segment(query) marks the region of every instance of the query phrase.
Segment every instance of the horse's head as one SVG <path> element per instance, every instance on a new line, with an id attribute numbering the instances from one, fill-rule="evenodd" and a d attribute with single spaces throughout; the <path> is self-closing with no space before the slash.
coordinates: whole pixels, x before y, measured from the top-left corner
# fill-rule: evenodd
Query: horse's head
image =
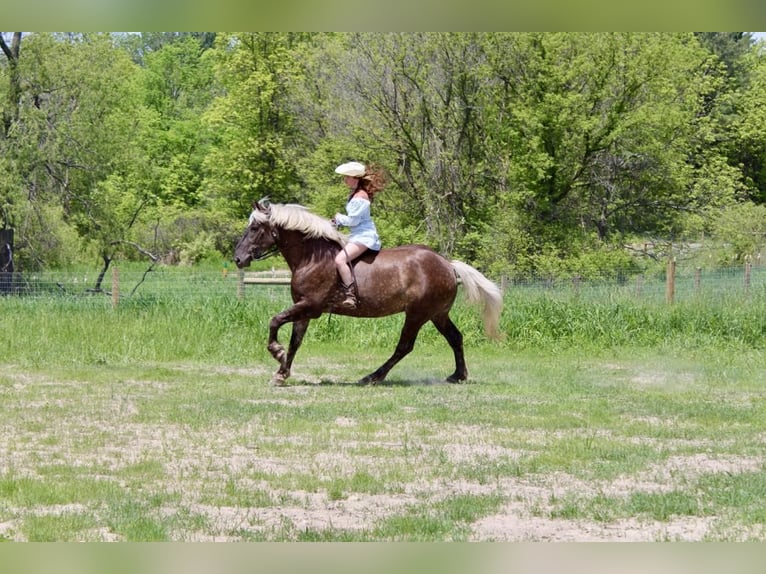
<path id="1" fill-rule="evenodd" d="M 275 249 L 275 238 L 276 234 L 269 218 L 271 210 L 269 200 L 265 198 L 255 203 L 247 229 L 235 248 L 234 261 L 238 268 L 245 268 L 253 261 L 268 255 Z"/>

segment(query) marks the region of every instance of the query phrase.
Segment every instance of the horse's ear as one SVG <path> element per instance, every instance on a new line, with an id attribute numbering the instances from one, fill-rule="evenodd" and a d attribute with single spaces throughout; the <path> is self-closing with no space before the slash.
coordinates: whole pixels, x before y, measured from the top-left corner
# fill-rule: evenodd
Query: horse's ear
<path id="1" fill-rule="evenodd" d="M 256 207 L 261 211 L 267 213 L 271 212 L 270 211 L 270 207 L 271 203 L 269 197 L 267 196 L 260 200 L 256 203 Z"/>

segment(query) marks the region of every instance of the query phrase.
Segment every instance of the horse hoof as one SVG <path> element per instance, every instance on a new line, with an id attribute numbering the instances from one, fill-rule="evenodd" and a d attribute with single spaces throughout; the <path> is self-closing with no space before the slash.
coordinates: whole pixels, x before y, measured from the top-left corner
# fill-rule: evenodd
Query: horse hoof
<path id="1" fill-rule="evenodd" d="M 286 386 L 286 377 L 280 374 L 276 374 L 272 377 L 271 381 L 271 385 L 275 387 L 281 387 Z"/>
<path id="2" fill-rule="evenodd" d="M 383 378 L 371 375 L 368 375 L 357 381 L 356 385 L 361 386 L 375 385 L 383 380 Z"/>
<path id="3" fill-rule="evenodd" d="M 446 379 L 446 383 L 457 384 L 464 383 L 467 379 L 467 377 L 463 376 L 459 376 L 454 374 L 450 376 Z"/>

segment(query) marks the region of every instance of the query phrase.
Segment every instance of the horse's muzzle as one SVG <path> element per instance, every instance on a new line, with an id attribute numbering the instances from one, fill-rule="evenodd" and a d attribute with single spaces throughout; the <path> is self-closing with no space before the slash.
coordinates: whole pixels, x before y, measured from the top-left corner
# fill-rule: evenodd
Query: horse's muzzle
<path id="1" fill-rule="evenodd" d="M 249 266 L 250 263 L 252 259 L 250 256 L 243 258 L 235 255 L 234 262 L 239 269 Z"/>

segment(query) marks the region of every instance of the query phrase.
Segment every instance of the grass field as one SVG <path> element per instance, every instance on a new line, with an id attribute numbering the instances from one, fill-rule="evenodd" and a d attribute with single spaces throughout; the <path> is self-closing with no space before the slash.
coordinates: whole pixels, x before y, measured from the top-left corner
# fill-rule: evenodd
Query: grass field
<path id="1" fill-rule="evenodd" d="M 251 292 L 240 302 L 230 293 L 179 298 L 134 298 L 113 309 L 106 299 L 0 297 L 0 536 L 7 541 L 179 541 L 766 540 L 766 352 L 766 299 L 761 292 L 742 298 L 701 299 L 671 307 L 637 302 L 617 296 L 559 297 L 554 293 L 508 293 L 502 324 L 507 339 L 499 343 L 484 341 L 477 313 L 458 304 L 454 319 L 465 334 L 470 383 L 451 386 L 440 381 L 453 370 L 451 352 L 432 327 L 424 329 L 414 352 L 393 370 L 385 385 L 364 388 L 351 384 L 382 363 L 394 347 L 401 318 L 358 320 L 326 316 L 312 324 L 286 388 L 267 384 L 277 365 L 264 349 L 268 318 L 287 304 L 285 292 Z"/>

